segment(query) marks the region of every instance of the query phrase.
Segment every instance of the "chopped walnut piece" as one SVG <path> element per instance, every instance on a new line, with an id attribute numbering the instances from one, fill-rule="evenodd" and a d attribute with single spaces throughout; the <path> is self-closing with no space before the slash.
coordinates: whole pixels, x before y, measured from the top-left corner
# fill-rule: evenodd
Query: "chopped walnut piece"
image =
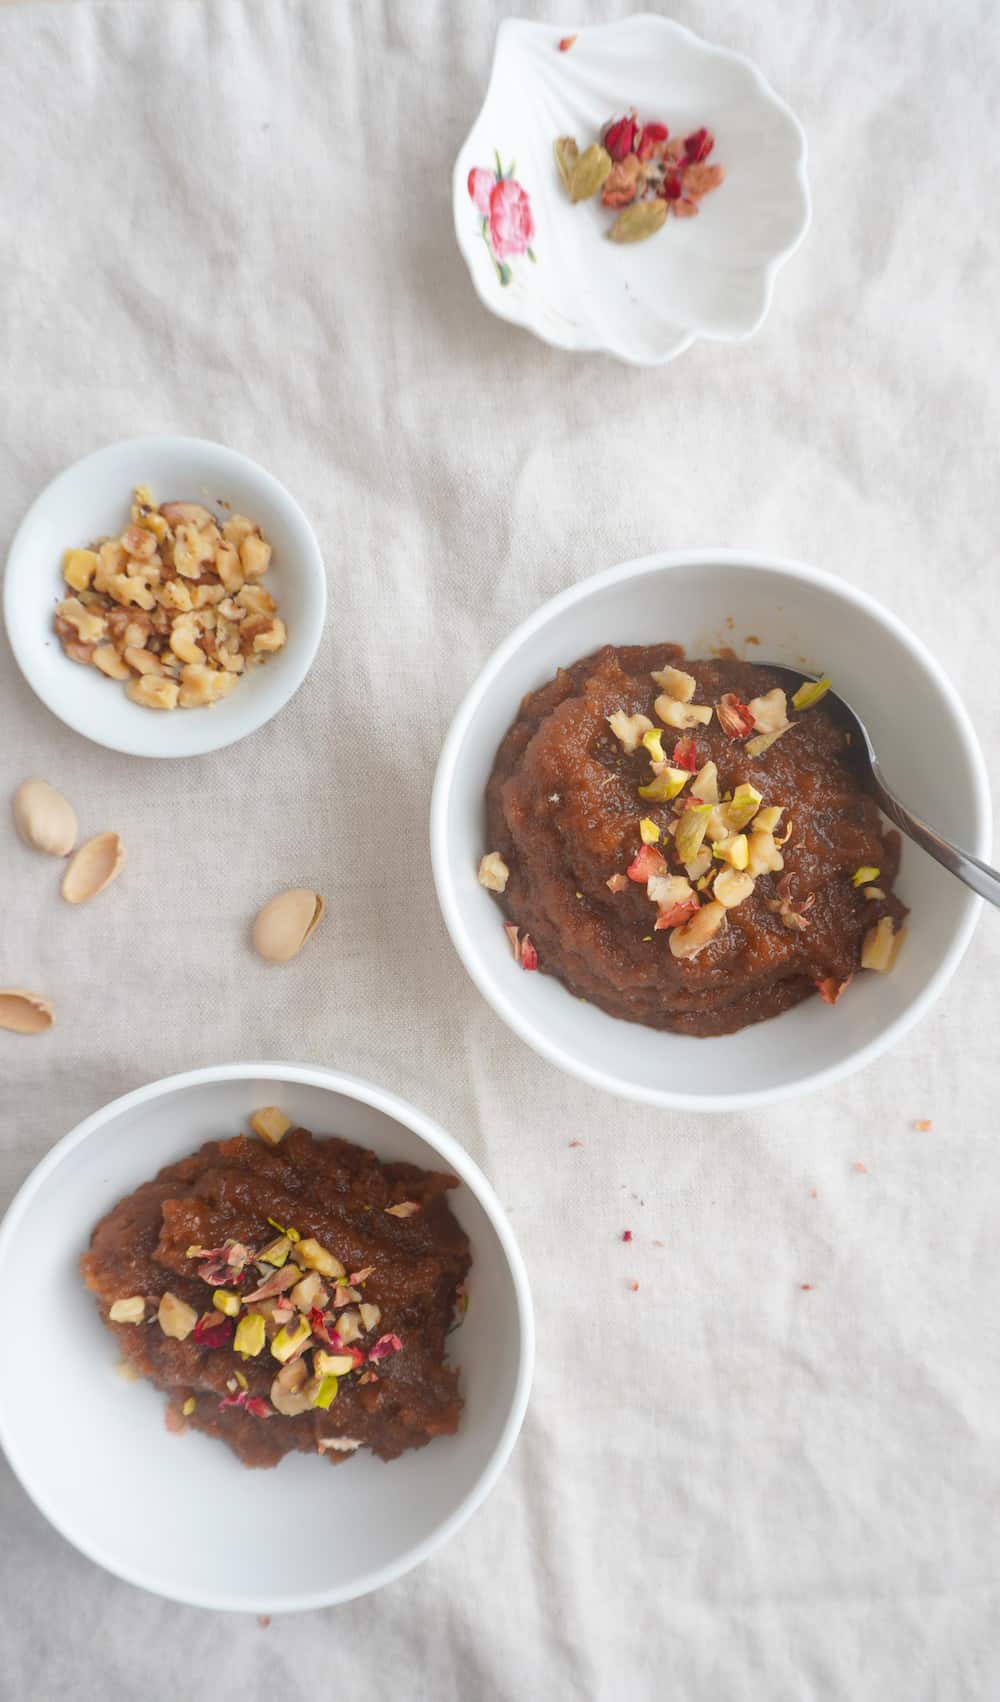
<path id="1" fill-rule="evenodd" d="M 660 686 L 667 697 L 682 703 L 689 703 L 693 699 L 696 683 L 694 677 L 679 669 L 669 665 L 660 671 L 654 671 L 651 676 L 655 683 Z"/>
<path id="2" fill-rule="evenodd" d="M 672 955 L 681 960 L 692 958 L 705 948 L 726 922 L 726 907 L 719 901 L 713 900 L 701 907 L 691 920 L 670 934 L 670 948 Z"/>

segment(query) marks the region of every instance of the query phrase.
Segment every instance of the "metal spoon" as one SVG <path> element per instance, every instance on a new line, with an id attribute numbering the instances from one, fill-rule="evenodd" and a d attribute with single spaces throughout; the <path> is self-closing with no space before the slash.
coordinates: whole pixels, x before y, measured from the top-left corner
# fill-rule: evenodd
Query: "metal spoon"
<path id="1" fill-rule="evenodd" d="M 843 722 L 852 735 L 851 744 L 861 775 L 884 814 L 903 832 L 923 848 L 937 861 L 974 891 L 994 905 L 1000 907 L 1000 872 L 942 837 L 899 801 L 886 782 L 870 737 L 861 719 L 846 701 L 830 689 L 823 699 Z M 789 697 L 804 680 L 815 680 L 817 676 L 772 663 L 762 665 L 789 682 Z"/>

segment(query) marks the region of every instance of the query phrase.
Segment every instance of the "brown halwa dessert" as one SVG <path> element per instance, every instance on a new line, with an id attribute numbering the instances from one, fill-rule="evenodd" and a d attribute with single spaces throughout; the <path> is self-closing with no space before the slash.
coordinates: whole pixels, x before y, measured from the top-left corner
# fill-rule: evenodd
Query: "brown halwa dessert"
<path id="1" fill-rule="evenodd" d="M 120 1201 L 95 1228 L 81 1267 L 106 1323 L 117 1335 L 126 1367 L 168 1394 L 168 1428 L 194 1427 L 226 1443 L 247 1466 L 274 1466 L 291 1451 L 318 1452 L 337 1464 L 364 1445 L 386 1461 L 457 1429 L 462 1404 L 456 1371 L 445 1364 L 446 1335 L 464 1310 L 470 1247 L 446 1200 L 455 1178 L 399 1162 L 385 1163 L 353 1143 L 290 1129 L 288 1119 L 271 1106 L 250 1120 L 263 1140 L 241 1137 L 208 1143 Z"/>
<path id="2" fill-rule="evenodd" d="M 63 577 L 71 592 L 57 606 L 53 624 L 67 657 L 125 683 L 125 694 L 139 706 L 157 710 L 210 706 L 234 689 L 241 675 L 286 645 L 287 633 L 275 600 L 261 582 L 271 563 L 272 548 L 254 521 L 237 513 L 220 522 L 203 504 L 170 501 L 156 508 L 148 488 L 135 488 L 130 524 L 120 536 L 64 552 Z"/>
<path id="3" fill-rule="evenodd" d="M 891 891 L 899 863 L 899 835 L 883 831 L 878 809 L 856 775 L 848 734 L 822 700 L 830 681 L 805 682 L 789 703 L 778 673 L 735 659 L 686 661 L 677 645 L 604 647 L 526 697 L 500 748 L 487 791 L 489 852 L 480 865 L 480 880 L 501 899 L 515 956 L 524 969 L 539 968 L 614 1016 L 697 1036 L 723 1035 L 782 1012 L 815 992 L 834 1004 L 859 968 L 889 969 L 900 946 L 905 908 Z"/>

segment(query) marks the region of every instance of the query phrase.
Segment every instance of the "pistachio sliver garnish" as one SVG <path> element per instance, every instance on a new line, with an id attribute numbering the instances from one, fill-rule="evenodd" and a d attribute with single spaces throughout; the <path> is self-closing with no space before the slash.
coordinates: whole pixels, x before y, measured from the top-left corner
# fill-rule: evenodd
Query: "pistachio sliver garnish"
<path id="1" fill-rule="evenodd" d="M 750 783 L 741 783 L 735 789 L 732 800 L 725 807 L 726 820 L 733 831 L 740 832 L 758 814 L 763 795 Z"/>
<path id="2" fill-rule="evenodd" d="M 744 748 L 748 755 L 754 757 L 762 754 L 767 750 L 786 732 L 795 724 L 789 722 L 786 726 L 770 732 L 758 735 L 748 740 Z"/>
<path id="3" fill-rule="evenodd" d="M 638 795 L 648 802 L 666 802 L 678 796 L 691 777 L 689 771 L 664 765 L 656 775 L 652 781 L 638 788 Z"/>
<path id="4" fill-rule="evenodd" d="M 338 1393 L 338 1379 L 335 1375 L 329 1374 L 321 1379 L 311 1400 L 311 1405 L 316 1408 L 325 1410 L 329 1408 Z"/>
<path id="5" fill-rule="evenodd" d="M 875 866 L 859 866 L 851 876 L 852 885 L 856 888 L 868 885 L 877 880 L 880 874 L 880 869 Z"/>
<path id="6" fill-rule="evenodd" d="M 287 1234 L 283 1233 L 259 1252 L 257 1256 L 257 1262 L 280 1268 L 284 1266 L 292 1249 L 292 1243 Z"/>
<path id="7" fill-rule="evenodd" d="M 675 838 L 676 849 L 681 862 L 686 864 L 692 861 L 700 849 L 706 835 L 709 817 L 714 806 L 710 803 L 690 804 L 680 818 Z"/>
<path id="8" fill-rule="evenodd" d="M 212 1297 L 212 1302 L 215 1309 L 229 1317 L 237 1317 L 240 1311 L 242 1303 L 239 1295 L 232 1291 L 221 1288 L 216 1288 Z"/>
<path id="9" fill-rule="evenodd" d="M 286 1363 L 302 1351 L 311 1338 L 310 1324 L 305 1318 L 298 1316 L 293 1324 L 283 1327 L 270 1344 L 271 1355 L 282 1363 Z"/>
<path id="10" fill-rule="evenodd" d="M 804 681 L 792 696 L 792 706 L 797 710 L 802 711 L 812 707 L 822 699 L 831 688 L 832 682 L 830 676 L 823 675 L 818 681 Z"/>
<path id="11" fill-rule="evenodd" d="M 253 1357 L 261 1352 L 266 1342 L 266 1320 L 260 1312 L 248 1312 L 238 1321 L 233 1346 L 235 1351 L 247 1357 Z"/>
<path id="12" fill-rule="evenodd" d="M 713 849 L 713 855 L 720 860 L 725 862 L 738 871 L 746 870 L 749 862 L 749 847 L 747 837 L 742 833 L 737 833 L 715 843 Z"/>
<path id="13" fill-rule="evenodd" d="M 644 844 L 655 846 L 659 842 L 661 835 L 658 825 L 648 817 L 643 817 L 639 823 L 640 838 Z"/>
<path id="14" fill-rule="evenodd" d="M 667 759 L 662 744 L 663 730 L 659 728 L 651 728 L 643 734 L 642 743 L 654 763 L 661 764 L 666 763 Z"/>

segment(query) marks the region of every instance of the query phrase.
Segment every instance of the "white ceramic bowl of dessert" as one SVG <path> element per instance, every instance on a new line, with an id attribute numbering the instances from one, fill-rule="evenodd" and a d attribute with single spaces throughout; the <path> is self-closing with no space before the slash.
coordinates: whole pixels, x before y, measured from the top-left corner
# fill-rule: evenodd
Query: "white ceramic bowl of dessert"
<path id="1" fill-rule="evenodd" d="M 431 847 L 439 902 L 456 950 L 479 989 L 513 1030 L 539 1053 L 574 1076 L 625 1098 L 667 1108 L 730 1110 L 787 1098 L 827 1085 L 872 1060 L 925 1014 L 956 968 L 969 941 L 982 902 L 914 845 L 906 840 L 896 892 L 912 910 L 906 942 L 891 975 L 860 975 L 834 1007 L 812 997 L 784 1014 L 724 1037 L 705 1039 L 662 1032 L 615 1018 L 572 996 L 554 977 L 523 973 L 512 957 L 497 904 L 477 881 L 477 863 L 486 850 L 485 792 L 498 747 L 525 695 L 604 644 L 679 642 L 693 659 L 758 638 L 746 656 L 833 675 L 833 683 L 867 723 L 889 784 L 912 809 L 981 858 L 990 852 L 991 812 L 985 763 L 967 712 L 931 654 L 898 618 L 864 593 L 811 568 L 776 558 L 715 550 L 667 553 L 619 566 L 570 588 L 529 617 L 489 659 L 455 716 L 440 759 L 432 802 Z"/>
<path id="2" fill-rule="evenodd" d="M 669 361 L 699 338 L 738 342 L 754 334 L 768 312 L 778 271 L 804 239 L 810 218 L 805 132 L 752 62 L 659 15 L 638 14 L 616 22 L 578 29 L 509 18 L 499 26 L 488 92 L 454 167 L 452 193 L 456 239 L 480 299 L 490 311 L 562 349 L 605 351 L 627 362 L 648 367 Z M 613 218 L 598 197 L 572 205 L 554 163 L 553 143 L 571 135 L 582 150 L 632 107 L 643 121 L 665 122 L 674 138 L 708 127 L 716 141 L 710 160 L 723 166 L 727 177 L 718 192 L 704 197 L 697 218 L 671 218 L 650 240 L 620 246 L 605 239 Z"/>
<path id="3" fill-rule="evenodd" d="M 8 555 L 4 583 L 4 618 L 13 653 L 25 678 L 45 705 L 72 729 L 113 750 L 148 757 L 190 757 L 216 750 L 249 735 L 273 717 L 299 688 L 311 665 L 322 635 L 326 610 L 325 570 L 316 537 L 298 502 L 272 474 L 235 450 L 210 441 L 178 436 L 129 439 L 91 453 L 62 472 L 36 498 L 16 533 Z M 228 696 L 206 707 L 162 711 L 135 704 L 126 694 L 124 684 L 67 657 L 52 627 L 56 604 L 71 593 L 60 571 L 64 552 L 107 536 L 118 537 L 128 525 L 133 488 L 148 486 L 156 503 L 186 501 L 204 505 L 222 521 L 235 512 L 256 521 L 274 550 L 271 565 L 262 583 L 276 600 L 288 641 L 262 665 L 248 669 Z"/>
<path id="4" fill-rule="evenodd" d="M 60 1141 L 29 1176 L 0 1225 L 0 1443 L 24 1487 L 57 1530 L 91 1559 L 129 1582 L 173 1599 L 212 1609 L 275 1613 L 337 1604 L 387 1584 L 428 1556 L 467 1520 L 497 1480 L 517 1438 L 527 1404 L 533 1361 L 533 1316 L 525 1268 L 502 1209 L 489 1183 L 456 1141 L 420 1112 L 379 1088 L 321 1068 L 267 1063 L 219 1066 L 161 1080 L 108 1104 Z M 93 1225 L 119 1199 L 206 1140 L 246 1131 L 247 1117 L 264 1104 L 275 1104 L 316 1134 L 336 1133 L 389 1158 L 449 1171 L 461 1180 L 448 1202 L 470 1239 L 469 1309 L 463 1326 L 449 1337 L 449 1361 L 459 1367 L 464 1407 L 458 1432 L 387 1464 L 364 1451 L 336 1468 L 311 1455 L 291 1454 L 276 1469 L 248 1471 L 222 1443 L 195 1432 L 171 1436 L 164 1425 L 166 1397 L 145 1382 L 126 1383 L 116 1373 L 117 1347 L 78 1271 Z M 24 1305 L 23 1270 L 31 1270 L 32 1302 Z M 55 1320 L 56 1337 L 38 1327 L 38 1319 Z"/>

